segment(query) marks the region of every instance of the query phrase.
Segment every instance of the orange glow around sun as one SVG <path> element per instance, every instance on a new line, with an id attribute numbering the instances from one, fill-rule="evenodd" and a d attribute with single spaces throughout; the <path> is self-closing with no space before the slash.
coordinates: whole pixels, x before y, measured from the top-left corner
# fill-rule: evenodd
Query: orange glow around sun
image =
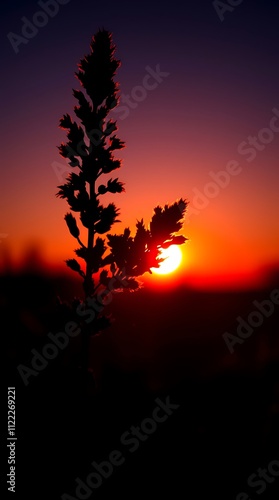
<path id="1" fill-rule="evenodd" d="M 164 258 L 165 260 L 161 263 L 159 268 L 153 268 L 150 270 L 156 274 L 164 275 L 167 274 L 171 273 L 177 269 L 181 263 L 182 259 L 182 253 L 178 245 L 171 245 L 170 247 L 166 249 L 162 249 L 161 253 L 160 254 L 160 258 Z"/>

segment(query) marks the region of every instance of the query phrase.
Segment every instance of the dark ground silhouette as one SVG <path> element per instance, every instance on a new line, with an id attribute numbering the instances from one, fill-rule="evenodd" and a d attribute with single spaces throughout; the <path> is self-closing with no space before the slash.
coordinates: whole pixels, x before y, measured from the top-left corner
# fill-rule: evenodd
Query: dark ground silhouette
<path id="1" fill-rule="evenodd" d="M 226 331 L 235 334 L 238 316 L 246 318 L 254 308 L 253 301 L 266 299 L 275 286 L 272 282 L 266 290 L 234 293 L 200 292 L 185 288 L 155 293 L 147 289 L 136 292 L 114 295 L 109 311 L 117 321 L 100 335 L 93 337 L 90 349 L 90 360 L 97 386 L 93 388 L 77 368 L 78 339 L 74 339 L 38 376 L 31 376 L 26 388 L 17 371 L 18 364 L 30 365 L 31 349 L 41 350 L 48 341 L 47 333 L 61 331 L 54 314 L 56 292 L 64 298 L 79 293 L 76 282 L 61 277 L 53 278 L 27 273 L 1 277 L 1 294 L 2 316 L 7 319 L 3 335 L 8 344 L 9 366 L 6 384 L 16 386 L 16 432 L 17 498 L 59 498 L 65 493 L 75 498 L 76 478 L 84 480 L 93 469 L 92 462 L 101 463 L 114 450 L 121 450 L 125 459 L 90 497 L 83 492 L 85 498 L 106 498 L 118 495 L 122 498 L 140 498 L 144 494 L 159 496 L 163 493 L 175 498 L 213 498 L 234 499 L 244 490 L 251 499 L 258 498 L 257 489 L 247 486 L 248 477 L 274 460 L 279 460 L 278 444 L 279 404 L 279 351 L 278 328 L 279 305 L 271 317 L 265 320 L 242 345 L 235 345 L 235 354 L 230 354 L 221 335 Z M 164 402 L 169 395 L 171 403 L 180 405 L 134 453 L 121 443 L 122 434 L 151 416 L 159 396 Z M 278 476 L 262 494 L 261 499 L 277 498 Z"/>

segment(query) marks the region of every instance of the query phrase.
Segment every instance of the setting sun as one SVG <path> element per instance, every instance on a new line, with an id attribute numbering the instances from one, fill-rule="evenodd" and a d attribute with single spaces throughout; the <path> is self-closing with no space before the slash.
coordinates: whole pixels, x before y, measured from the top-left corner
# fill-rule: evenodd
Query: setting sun
<path id="1" fill-rule="evenodd" d="M 165 260 L 160 264 L 160 268 L 152 268 L 152 272 L 156 274 L 162 274 L 160 275 L 168 274 L 172 272 L 177 269 L 181 262 L 182 258 L 182 253 L 178 245 L 172 245 L 168 248 L 162 250 L 161 253 L 160 257 L 164 258 Z"/>

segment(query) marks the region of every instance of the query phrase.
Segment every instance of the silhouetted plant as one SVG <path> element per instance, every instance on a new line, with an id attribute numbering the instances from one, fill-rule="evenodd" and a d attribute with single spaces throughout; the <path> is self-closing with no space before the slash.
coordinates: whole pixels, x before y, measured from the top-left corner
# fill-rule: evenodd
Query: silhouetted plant
<path id="1" fill-rule="evenodd" d="M 115 223 L 119 222 L 119 211 L 113 202 L 104 207 L 100 200 L 105 193 L 120 193 L 124 191 L 123 183 L 115 177 L 101 183 L 98 179 L 120 168 L 121 160 L 115 159 L 114 152 L 123 148 L 124 144 L 115 133 L 117 129 L 116 122 L 108 118 L 109 113 L 118 103 L 118 85 L 114 80 L 116 71 L 120 65 L 120 61 L 114 58 L 115 49 L 111 34 L 104 30 L 99 30 L 91 40 L 91 52 L 81 60 L 76 75 L 87 96 L 80 90 L 73 90 L 73 94 L 79 104 L 74 107 L 75 116 L 80 120 L 81 126 L 66 113 L 60 121 L 60 127 L 66 130 L 68 141 L 59 147 L 60 154 L 69 160 L 69 165 L 75 170 L 69 175 L 65 184 L 59 186 L 58 196 L 67 200 L 70 210 L 79 214 L 80 222 L 87 234 L 87 242 L 82 241 L 77 221 L 71 212 L 65 214 L 65 221 L 72 236 L 77 240 L 79 247 L 75 250 L 76 256 L 84 261 L 84 269 L 75 258 L 67 259 L 65 263 L 82 277 L 85 296 L 84 302 L 75 301 L 73 305 L 78 309 L 80 315 L 93 301 L 98 311 L 90 324 L 82 323 L 83 345 L 83 364 L 87 365 L 88 340 L 90 336 L 102 330 L 110 324 L 108 318 L 102 314 L 104 304 L 100 296 L 100 290 L 108 288 L 114 291 L 126 289 L 135 290 L 139 288 L 137 277 L 151 271 L 152 267 L 158 267 L 163 260 L 160 256 L 160 250 L 173 244 L 182 245 L 186 240 L 185 236 L 175 235 L 182 227 L 187 204 L 183 198 L 170 205 L 155 208 L 149 227 L 144 226 L 143 219 L 137 221 L 135 236 L 131 236 L 130 228 L 126 228 L 122 234 L 107 234 Z"/>

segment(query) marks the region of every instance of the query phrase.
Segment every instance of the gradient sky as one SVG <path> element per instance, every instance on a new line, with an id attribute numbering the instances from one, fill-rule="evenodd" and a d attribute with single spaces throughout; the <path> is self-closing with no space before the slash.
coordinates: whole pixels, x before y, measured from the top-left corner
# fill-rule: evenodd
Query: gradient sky
<path id="1" fill-rule="evenodd" d="M 29 21 L 41 8 L 36 1 L 14 1 L 1 6 L 2 60 L 2 87 L 1 214 L 0 235 L 8 235 L 2 238 L 1 249 L 10 251 L 14 259 L 22 259 L 27 245 L 39 244 L 46 262 L 57 265 L 74 256 L 75 241 L 68 233 L 63 217 L 68 208 L 66 202 L 55 197 L 57 185 L 65 181 L 67 170 L 57 178 L 52 162 L 67 166 L 65 160 L 60 157 L 56 146 L 66 140 L 66 133 L 58 128 L 59 118 L 66 113 L 73 114 L 72 88 L 80 88 L 74 75 L 79 61 L 89 50 L 91 36 L 102 26 L 112 32 L 117 49 L 116 55 L 123 63 L 117 74 L 122 96 L 131 95 L 136 86 L 142 86 L 148 67 L 155 69 L 158 64 L 161 70 L 169 74 L 139 102 L 131 99 L 132 105 L 110 116 L 118 119 L 118 135 L 127 145 L 121 153 L 123 167 L 114 173 L 125 185 L 126 193 L 112 197 L 120 209 L 122 223 L 114 226 L 112 232 L 118 232 L 128 225 L 133 230 L 137 219 L 142 218 L 148 223 L 155 205 L 170 203 L 181 197 L 189 200 L 192 211 L 186 219 L 183 232 L 190 240 L 184 247 L 184 259 L 180 274 L 186 282 L 198 282 L 201 286 L 227 280 L 228 284 L 254 282 L 261 277 L 261 271 L 279 263 L 278 197 L 279 179 L 278 161 L 279 131 L 270 133 L 270 121 L 279 128 L 279 71 L 278 67 L 279 37 L 278 24 L 279 6 L 272 1 L 256 2 L 245 0 L 231 12 L 227 11 L 222 22 L 211 1 L 167 2 L 95 2 L 91 0 L 70 0 L 66 5 L 60 5 L 58 14 L 49 20 L 27 44 L 20 44 L 16 55 L 7 35 L 11 32 L 21 35 L 24 15 Z M 211 198 L 198 199 L 197 194 L 207 192 L 213 175 L 226 168 L 233 160 L 238 163 L 239 175 L 230 175 L 227 187 L 219 188 Z M 249 136 L 259 137 L 254 153 L 245 153 Z"/>

